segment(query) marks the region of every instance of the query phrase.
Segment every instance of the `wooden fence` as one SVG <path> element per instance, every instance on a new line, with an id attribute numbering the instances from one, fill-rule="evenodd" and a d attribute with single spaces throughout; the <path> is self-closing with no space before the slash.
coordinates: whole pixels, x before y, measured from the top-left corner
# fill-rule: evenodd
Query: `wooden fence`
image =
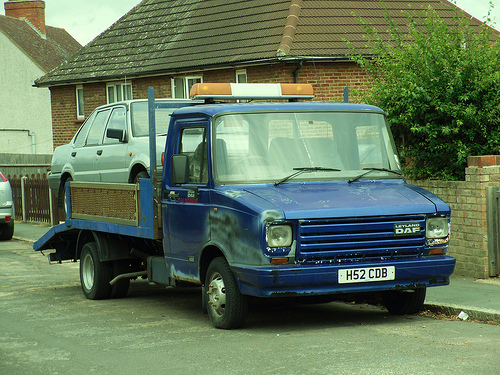
<path id="1" fill-rule="evenodd" d="M 16 220 L 40 222 L 47 223 L 53 225 L 64 219 L 64 210 L 57 208 L 57 197 L 50 191 L 46 174 L 41 174 L 28 176 L 8 176 L 13 190 L 13 197 L 15 208 L 15 214 Z"/>

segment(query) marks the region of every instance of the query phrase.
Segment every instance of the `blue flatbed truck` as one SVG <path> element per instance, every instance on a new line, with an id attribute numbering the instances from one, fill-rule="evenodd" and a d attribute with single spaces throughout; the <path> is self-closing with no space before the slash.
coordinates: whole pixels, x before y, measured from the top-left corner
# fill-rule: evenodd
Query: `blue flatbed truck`
<path id="1" fill-rule="evenodd" d="M 67 183 L 67 221 L 53 227 L 33 245 L 36 251 L 56 249 L 48 255 L 51 262 L 80 261 L 80 279 L 83 292 L 89 300 L 126 296 L 131 279 L 146 278 L 153 283 L 172 286 L 188 283 L 201 286 L 203 309 L 215 327 L 227 329 L 240 327 L 244 322 L 250 297 L 308 297 L 325 300 L 358 293 L 377 293 L 392 314 L 416 313 L 423 305 L 427 287 L 448 285 L 456 260 L 446 254 L 450 238 L 450 207 L 438 197 L 423 189 L 406 183 L 401 173 L 397 154 L 384 111 L 373 106 L 345 103 L 297 102 L 301 98 L 312 98 L 312 89 L 309 85 L 275 84 L 202 84 L 193 85 L 191 96 L 210 103 L 178 109 L 172 114 L 165 148 L 162 177 L 156 176 L 156 162 L 151 158 L 151 177 L 136 184 Z M 150 139 L 154 140 L 154 91 L 149 90 L 151 132 Z M 224 99 L 239 99 L 245 102 L 209 104 Z M 252 99 L 273 99 L 269 102 L 246 102 Z M 150 155 L 156 155 L 155 142 L 151 142 Z M 292 99 L 286 103 L 274 99 Z"/>

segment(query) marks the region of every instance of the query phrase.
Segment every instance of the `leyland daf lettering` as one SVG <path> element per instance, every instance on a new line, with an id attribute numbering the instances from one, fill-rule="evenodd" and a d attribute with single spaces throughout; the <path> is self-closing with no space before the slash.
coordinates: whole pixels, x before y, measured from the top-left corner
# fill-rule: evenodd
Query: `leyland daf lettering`
<path id="1" fill-rule="evenodd" d="M 420 235 L 421 230 L 420 225 L 420 223 L 396 223 L 394 226 L 394 234 L 397 236 L 407 236 Z"/>
<path id="2" fill-rule="evenodd" d="M 215 327 L 226 329 L 239 327 L 244 324 L 249 304 L 256 299 L 294 297 L 330 300 L 346 293 L 372 293 L 380 297 L 389 311 L 395 314 L 416 313 L 424 304 L 426 288 L 447 285 L 456 261 L 446 254 L 450 238 L 450 207 L 435 195 L 405 182 L 392 136 L 384 111 L 376 107 L 360 104 L 301 101 L 313 98 L 312 86 L 300 84 L 256 84 L 202 83 L 192 86 L 193 105 L 187 105 L 172 112 L 163 150 L 162 168 L 156 168 L 155 100 L 151 87 L 149 91 L 149 173 L 128 183 L 67 182 L 60 192 L 67 209 L 66 221 L 51 228 L 34 246 L 35 250 L 56 249 L 49 256 L 50 262 L 80 261 L 80 279 L 83 294 L 91 300 L 126 296 L 131 280 L 146 279 L 151 283 L 172 287 L 191 284 L 199 288 L 203 310 Z"/>

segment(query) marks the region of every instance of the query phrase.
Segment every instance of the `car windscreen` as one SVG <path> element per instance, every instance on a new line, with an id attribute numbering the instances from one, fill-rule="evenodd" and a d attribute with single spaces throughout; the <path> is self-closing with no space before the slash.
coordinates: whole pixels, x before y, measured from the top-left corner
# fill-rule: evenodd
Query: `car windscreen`
<path id="1" fill-rule="evenodd" d="M 221 184 L 238 183 L 255 183 L 288 181 L 292 175 L 302 170 L 297 176 L 293 175 L 293 181 L 322 180 L 358 179 L 360 174 L 369 169 L 374 171 L 365 178 L 399 178 L 399 163 L 392 137 L 384 115 L 379 112 L 306 111 L 304 112 L 280 112 L 225 114 L 216 118 L 214 122 L 215 145 L 214 150 L 214 169 L 216 181 Z"/>
<path id="2" fill-rule="evenodd" d="M 163 135 L 167 133 L 170 119 L 170 114 L 177 109 L 186 106 L 194 105 L 194 103 L 179 101 L 181 102 L 167 102 L 155 101 L 155 111 L 156 133 L 158 135 Z M 134 137 L 141 137 L 148 136 L 149 121 L 148 108 L 148 104 L 147 100 L 142 102 L 135 102 L 131 104 L 131 114 L 132 132 Z"/>

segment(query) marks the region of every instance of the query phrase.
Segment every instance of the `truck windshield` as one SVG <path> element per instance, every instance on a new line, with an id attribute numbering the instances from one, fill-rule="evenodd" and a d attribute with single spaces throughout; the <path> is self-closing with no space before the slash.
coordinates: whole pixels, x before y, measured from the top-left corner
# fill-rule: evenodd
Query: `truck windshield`
<path id="1" fill-rule="evenodd" d="M 216 118 L 214 122 L 214 177 L 218 184 L 226 184 L 277 183 L 299 181 L 345 180 L 401 178 L 399 162 L 393 140 L 384 115 L 380 113 L 323 111 L 286 113 L 280 112 L 225 114 Z M 295 173 L 301 169 L 307 170 L 307 173 Z M 362 175 L 369 168 L 372 172 Z"/>

